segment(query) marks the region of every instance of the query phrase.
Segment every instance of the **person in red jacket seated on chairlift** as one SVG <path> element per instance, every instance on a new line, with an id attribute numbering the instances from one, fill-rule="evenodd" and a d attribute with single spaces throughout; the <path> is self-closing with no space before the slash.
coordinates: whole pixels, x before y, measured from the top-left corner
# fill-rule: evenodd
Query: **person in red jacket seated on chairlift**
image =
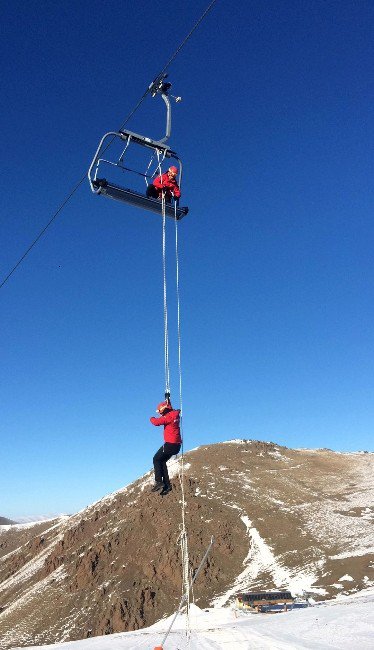
<path id="1" fill-rule="evenodd" d="M 156 426 L 164 425 L 164 444 L 156 453 L 153 458 L 155 482 L 151 492 L 159 492 L 163 496 L 171 491 L 171 486 L 166 463 L 171 457 L 178 454 L 180 450 L 182 441 L 180 431 L 180 410 L 174 410 L 169 400 L 159 404 L 156 410 L 160 417 L 151 417 L 150 422 Z"/>
<path id="2" fill-rule="evenodd" d="M 152 198 L 161 199 L 164 191 L 166 202 L 170 203 L 172 198 L 179 199 L 181 195 L 181 192 L 176 179 L 178 172 L 178 168 L 172 165 L 167 172 L 155 178 L 152 184 L 148 185 L 146 193 L 148 198 Z"/>

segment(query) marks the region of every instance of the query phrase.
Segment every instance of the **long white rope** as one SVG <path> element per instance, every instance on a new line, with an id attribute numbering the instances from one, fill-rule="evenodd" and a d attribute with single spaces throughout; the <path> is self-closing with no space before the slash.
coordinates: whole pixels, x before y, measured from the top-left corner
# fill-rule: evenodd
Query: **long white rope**
<path id="1" fill-rule="evenodd" d="M 189 591 L 191 591 L 195 582 L 203 567 L 211 549 L 215 541 L 212 535 L 210 543 L 199 566 L 192 579 L 189 585 Z M 175 621 L 183 606 L 186 596 L 184 593 L 181 600 L 178 608 L 174 615 L 174 616 L 164 637 L 161 644 L 162 649 L 170 633 Z M 188 647 L 190 644 L 188 639 L 188 641 Z"/>
<path id="2" fill-rule="evenodd" d="M 166 262 L 166 202 L 165 193 L 163 190 L 161 195 L 162 207 L 162 247 L 163 269 L 163 298 L 164 320 L 164 354 L 165 366 L 164 370 L 165 374 L 165 393 L 170 394 L 170 379 L 169 356 L 169 344 L 168 321 L 167 296 L 167 285 Z M 159 175 L 162 176 L 162 169 L 161 164 L 164 158 L 160 159 L 160 154 L 159 150 L 156 150 L 158 162 L 158 167 Z"/>
<path id="3" fill-rule="evenodd" d="M 178 363 L 179 385 L 179 396 L 181 416 L 181 422 L 182 420 L 183 412 L 182 389 L 182 376 L 181 353 L 181 325 L 180 302 L 179 274 L 179 258 L 178 243 L 179 245 L 178 236 L 177 202 L 175 202 L 174 208 L 175 212 L 174 216 L 175 230 L 175 247 L 176 269 L 176 286 L 177 308 L 177 323 L 178 345 Z"/>
<path id="4" fill-rule="evenodd" d="M 186 608 L 186 639 L 189 648 L 191 635 L 190 624 L 190 596 L 191 584 L 189 578 L 189 563 L 188 540 L 186 521 L 186 500 L 184 486 L 184 452 L 183 411 L 182 384 L 181 341 L 181 323 L 180 292 L 179 249 L 177 207 L 176 201 L 174 207 L 175 237 L 176 281 L 177 319 L 178 354 L 179 395 L 180 417 L 180 428 L 182 440 L 182 449 L 179 470 L 179 479 L 181 490 L 181 517 L 179 541 L 181 550 L 182 576 L 182 598 L 178 612 L 183 604 Z M 165 382 L 166 392 L 170 392 L 169 347 L 168 320 L 166 258 L 166 199 L 164 191 L 162 197 L 162 246 L 163 268 L 164 306 L 164 341 L 165 363 Z M 161 173 L 161 164 L 159 159 L 159 169 Z M 164 640 L 165 641 L 170 631 L 171 626 Z"/>
<path id="5" fill-rule="evenodd" d="M 163 290 L 164 312 L 164 348 L 165 370 L 165 393 L 170 393 L 170 380 L 169 357 L 169 344 L 168 321 L 167 294 L 166 260 L 166 215 L 165 196 L 163 191 L 162 196 L 162 216 L 163 220 L 162 235 L 163 268 Z"/>
<path id="6" fill-rule="evenodd" d="M 177 204 L 175 201 L 174 207 L 175 241 L 176 279 L 177 317 L 178 351 L 179 398 L 180 408 L 180 427 L 182 439 L 182 452 L 181 457 L 179 479 L 181 487 L 181 509 L 182 513 L 181 532 L 181 549 L 182 571 L 182 591 L 184 594 L 186 606 L 186 636 L 189 643 L 190 637 L 190 597 L 189 564 L 188 539 L 185 517 L 186 507 L 186 501 L 184 487 L 184 442 L 183 419 L 182 375 L 181 350 L 181 321 L 180 298 L 179 273 L 179 246 L 178 231 Z"/>

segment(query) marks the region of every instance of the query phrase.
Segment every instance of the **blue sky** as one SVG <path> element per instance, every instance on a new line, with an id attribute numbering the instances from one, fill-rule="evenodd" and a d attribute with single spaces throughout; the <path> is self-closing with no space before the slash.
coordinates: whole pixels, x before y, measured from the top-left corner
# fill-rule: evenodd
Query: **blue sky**
<path id="1" fill-rule="evenodd" d="M 183 202 L 191 212 L 179 225 L 185 449 L 238 437 L 272 441 L 291 447 L 325 447 L 347 451 L 373 449 L 374 404 L 373 260 L 373 5 L 369 2 L 307 0 L 233 3 L 219 0 L 169 69 L 172 92 L 184 100 L 174 107 L 171 143 L 184 162 Z M 1 438 L 0 515 L 12 517 L 74 511 L 131 481 L 150 468 L 153 455 L 163 438 L 148 422 L 164 390 L 161 222 L 156 215 L 93 196 L 85 182 L 1 291 Z M 173 3 L 67 0 L 63 2 L 15 1 L 8 8 L 1 41 L 2 81 L 1 103 L 3 167 L 1 175 L 1 278 L 5 277 L 87 169 L 102 134 L 119 126 L 209 3 L 200 1 Z M 135 131 L 158 139 L 164 131 L 164 104 L 148 96 L 127 126 Z M 173 268 L 174 224 L 168 223 L 169 313 L 172 394 L 178 402 L 177 351 Z"/>

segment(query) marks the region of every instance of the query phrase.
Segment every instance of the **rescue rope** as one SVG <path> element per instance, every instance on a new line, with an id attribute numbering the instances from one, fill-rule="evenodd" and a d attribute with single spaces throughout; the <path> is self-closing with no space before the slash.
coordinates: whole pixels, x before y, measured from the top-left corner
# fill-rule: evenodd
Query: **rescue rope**
<path id="1" fill-rule="evenodd" d="M 190 620 L 189 615 L 190 607 L 189 562 L 188 539 L 185 515 L 186 509 L 186 501 L 184 487 L 184 441 L 183 418 L 182 376 L 181 351 L 181 321 L 180 298 L 179 273 L 179 248 L 178 229 L 177 206 L 177 201 L 174 201 L 175 244 L 176 280 L 177 320 L 178 354 L 179 397 L 180 415 L 180 428 L 182 440 L 179 480 L 181 488 L 181 510 L 182 516 L 180 542 L 181 546 L 182 576 L 182 595 L 184 592 L 186 607 L 186 636 L 188 641 L 190 637 Z"/>
<path id="2" fill-rule="evenodd" d="M 165 371 L 165 395 L 170 393 L 170 380 L 169 357 L 169 345 L 168 322 L 167 292 L 166 263 L 166 206 L 165 193 L 162 191 L 162 245 L 163 267 L 163 292 L 164 314 L 164 349 Z"/>
<path id="3" fill-rule="evenodd" d="M 182 377 L 181 354 L 181 329 L 180 306 L 179 272 L 179 260 L 178 243 L 179 245 L 178 236 L 178 228 L 177 207 L 177 203 L 175 200 L 174 205 L 174 212 L 175 234 L 175 247 L 176 269 L 176 286 L 177 308 L 177 324 L 178 346 L 178 363 L 179 385 L 179 398 L 181 417 L 181 423 L 182 421 L 183 412 L 182 389 Z M 183 452 L 183 435 L 182 437 L 182 454 Z"/>
<path id="4" fill-rule="evenodd" d="M 170 379 L 169 356 L 169 344 L 168 321 L 167 289 L 166 258 L 166 200 L 165 193 L 163 190 L 161 194 L 162 210 L 162 249 L 163 271 L 163 303 L 164 325 L 164 362 L 165 384 L 165 395 L 170 394 Z M 161 168 L 162 160 L 160 158 L 160 151 L 156 151 L 158 162 L 158 171 L 161 178 L 162 176 L 162 166 Z"/>
<path id="5" fill-rule="evenodd" d="M 189 584 L 188 589 L 188 593 L 190 592 L 202 568 L 203 567 L 211 549 L 215 541 L 213 535 L 208 547 L 193 578 Z M 186 594 L 184 594 L 181 600 L 178 608 L 163 639 L 160 648 L 162 649 L 165 642 L 170 633 L 175 621 L 183 606 L 186 598 Z"/>
<path id="6" fill-rule="evenodd" d="M 177 207 L 177 201 L 174 199 L 175 244 L 176 286 L 177 316 L 178 362 L 179 390 L 180 430 L 182 439 L 181 448 L 181 454 L 178 473 L 181 492 L 181 522 L 179 527 L 180 531 L 178 540 L 180 545 L 181 553 L 182 575 L 182 596 L 181 605 L 186 605 L 186 636 L 189 643 L 190 637 L 190 621 L 189 617 L 190 601 L 189 597 L 190 593 L 189 568 L 188 539 L 186 523 L 186 502 L 184 486 L 184 448 L 182 382 L 181 345 L 181 324 L 180 291 L 179 280 L 180 276 L 179 265 L 179 249 Z M 165 385 L 165 394 L 170 394 L 169 342 L 168 321 L 166 256 L 166 199 L 165 192 L 162 192 L 162 255 L 163 279 L 164 336 Z M 158 161 L 158 170 L 161 177 L 162 175 L 161 162 L 159 153 L 157 151 Z"/>
<path id="7" fill-rule="evenodd" d="M 178 353 L 179 396 L 180 412 L 180 427 L 182 439 L 182 449 L 180 467 L 180 474 L 179 478 L 181 487 L 182 502 L 181 506 L 182 514 L 181 539 L 181 555 L 183 571 L 182 580 L 185 595 L 186 605 L 186 633 L 189 638 L 190 632 L 190 621 L 189 616 L 190 604 L 189 593 L 190 595 L 189 580 L 189 563 L 188 538 L 185 518 L 186 502 L 184 487 L 184 441 L 183 418 L 182 374 L 181 351 L 181 321 L 180 298 L 179 273 L 179 247 L 178 230 L 177 207 L 177 203 L 175 200 L 174 207 L 175 239 L 176 280 L 177 317 Z"/>

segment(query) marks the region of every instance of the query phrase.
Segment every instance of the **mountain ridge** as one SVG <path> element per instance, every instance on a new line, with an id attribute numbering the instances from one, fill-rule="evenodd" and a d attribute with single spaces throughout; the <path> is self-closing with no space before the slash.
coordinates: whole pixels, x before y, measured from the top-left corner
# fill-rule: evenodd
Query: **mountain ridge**
<path id="1" fill-rule="evenodd" d="M 17 523 L 17 522 L 14 521 L 7 518 L 3 517 L 0 516 L 0 526 L 7 525 L 13 525 Z"/>

